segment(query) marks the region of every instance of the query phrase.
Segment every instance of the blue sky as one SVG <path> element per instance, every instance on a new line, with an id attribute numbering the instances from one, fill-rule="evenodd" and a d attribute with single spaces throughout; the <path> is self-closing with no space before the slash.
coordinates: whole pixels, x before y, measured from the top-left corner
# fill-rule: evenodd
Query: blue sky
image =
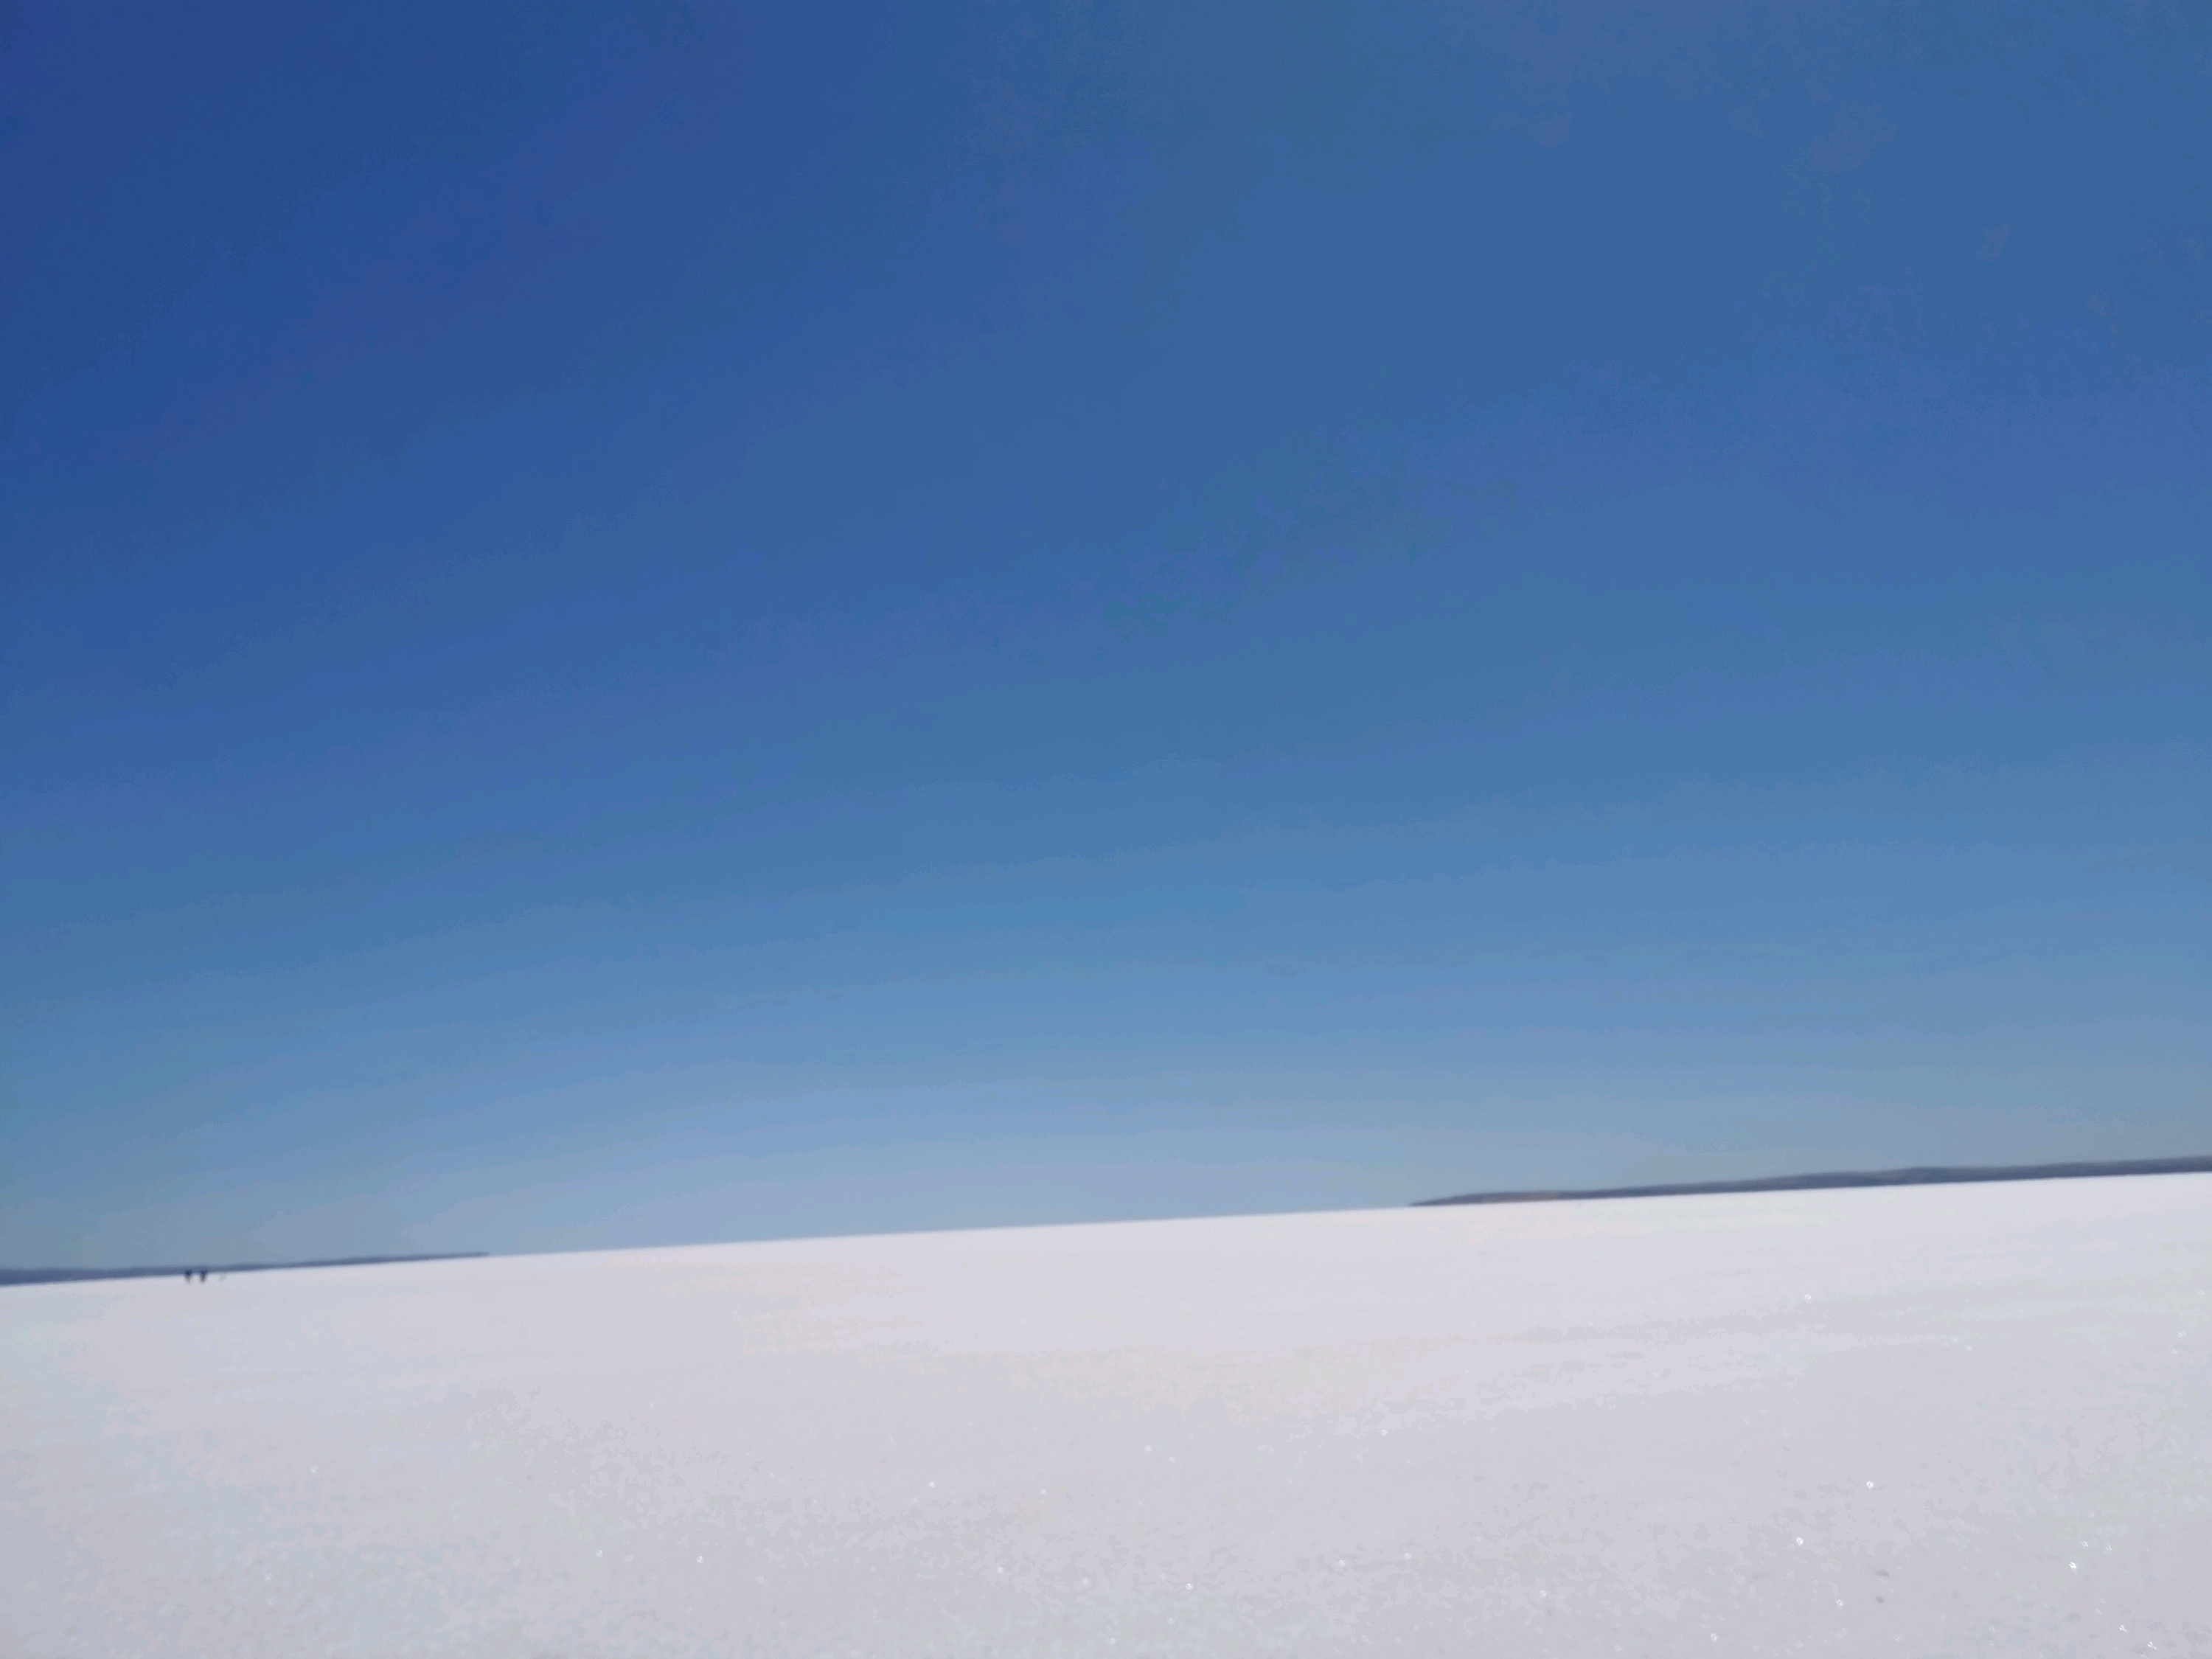
<path id="1" fill-rule="evenodd" d="M 2181 5 L 1424 5 L 60 7 L 28 0 L 0 25 L 0 1260 L 60 1264 L 580 1246 L 1402 1201 L 1471 1188 L 2211 1151 L 2212 21 Z"/>

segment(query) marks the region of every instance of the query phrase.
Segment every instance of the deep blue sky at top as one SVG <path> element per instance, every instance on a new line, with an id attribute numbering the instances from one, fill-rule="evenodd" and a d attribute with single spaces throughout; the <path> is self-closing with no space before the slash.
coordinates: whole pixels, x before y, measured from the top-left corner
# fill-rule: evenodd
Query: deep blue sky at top
<path id="1" fill-rule="evenodd" d="M 1392 1201 L 1475 1185 L 1755 1172 L 1813 1163 L 2149 1154 L 2211 1149 L 2207 607 L 2212 598 L 2212 15 L 2197 4 L 1802 4 L 87 7 L 28 3 L 0 24 L 0 758 L 1 1258 L 47 1261 L 663 1242 L 811 1231 Z"/>

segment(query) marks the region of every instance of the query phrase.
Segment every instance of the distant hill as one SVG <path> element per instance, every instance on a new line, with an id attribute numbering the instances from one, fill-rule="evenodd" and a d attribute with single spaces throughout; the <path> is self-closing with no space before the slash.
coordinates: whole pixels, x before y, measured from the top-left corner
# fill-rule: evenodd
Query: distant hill
<path id="1" fill-rule="evenodd" d="M 0 1286 L 121 1279 L 178 1277 L 188 1273 L 219 1274 L 481 1258 L 489 1253 L 472 1252 L 392 1256 L 369 1256 L 298 1262 L 213 1264 L 183 1264 L 164 1267 L 136 1267 L 109 1268 L 0 1268 Z"/>
<path id="2" fill-rule="evenodd" d="M 1877 1171 L 1810 1173 L 1730 1181 L 1658 1184 L 1595 1189 L 1476 1193 L 1417 1201 L 1415 1206 L 1560 1201 L 1586 1200 L 2078 1178 L 2104 1176 L 2212 1172 L 2212 1155 L 2168 1158 L 2008 1166 L 1924 1166 Z"/>

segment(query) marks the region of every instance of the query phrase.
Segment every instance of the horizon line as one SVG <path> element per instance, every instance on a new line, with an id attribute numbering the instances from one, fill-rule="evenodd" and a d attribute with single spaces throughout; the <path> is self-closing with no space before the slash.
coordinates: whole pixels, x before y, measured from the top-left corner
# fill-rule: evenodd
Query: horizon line
<path id="1" fill-rule="evenodd" d="M 2163 1158 L 2075 1162 L 2009 1166 L 1917 1166 L 1875 1171 L 1833 1171 L 1721 1181 L 1662 1183 L 1589 1189 L 1518 1190 L 1472 1193 L 1413 1201 L 1413 1207 L 1476 1204 L 1496 1204 L 1919 1185 L 1949 1184 L 2188 1173 L 2212 1173 L 2212 1154 Z"/>

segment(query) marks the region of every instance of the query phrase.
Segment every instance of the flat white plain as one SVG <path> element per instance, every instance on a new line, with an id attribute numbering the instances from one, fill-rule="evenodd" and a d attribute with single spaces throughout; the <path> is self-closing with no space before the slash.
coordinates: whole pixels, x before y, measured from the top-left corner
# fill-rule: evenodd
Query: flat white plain
<path id="1" fill-rule="evenodd" d="M 1308 1215 L 871 1237 L 52 1286 L 0 1291 L 0 1651 L 24 1659 L 437 1656 L 1225 1655 L 2196 1654 L 2212 1647 L 2212 1176 Z"/>

